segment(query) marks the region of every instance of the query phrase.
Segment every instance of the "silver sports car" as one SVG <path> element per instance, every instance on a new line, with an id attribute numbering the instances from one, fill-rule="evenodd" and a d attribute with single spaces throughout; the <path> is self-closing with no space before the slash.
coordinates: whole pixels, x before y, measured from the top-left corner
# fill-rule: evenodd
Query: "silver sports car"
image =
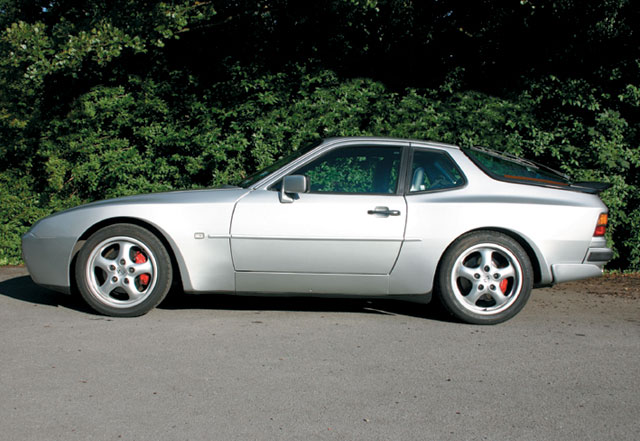
<path id="1" fill-rule="evenodd" d="M 160 303 L 174 283 L 189 293 L 233 293 L 344 296 L 383 296 L 427 302 L 434 296 L 455 317 L 467 323 L 491 324 L 505 321 L 521 311 L 534 287 L 601 275 L 604 264 L 613 257 L 606 243 L 607 208 L 597 195 L 606 185 L 588 182 L 572 183 L 563 175 L 529 161 L 481 148 L 466 148 L 431 142 L 382 138 L 332 138 L 313 148 L 305 148 L 231 187 L 134 196 L 96 202 L 58 213 L 39 221 L 23 237 L 23 257 L 35 283 L 68 293 L 77 288 L 88 304 L 98 312 L 113 316 L 140 316 Z"/>

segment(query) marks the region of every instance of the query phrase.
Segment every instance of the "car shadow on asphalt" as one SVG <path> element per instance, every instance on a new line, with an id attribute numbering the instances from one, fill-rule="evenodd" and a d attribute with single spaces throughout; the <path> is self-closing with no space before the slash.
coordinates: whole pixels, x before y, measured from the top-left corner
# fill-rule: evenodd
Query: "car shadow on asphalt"
<path id="1" fill-rule="evenodd" d="M 168 310 L 192 310 L 196 309 L 219 310 L 240 310 L 334 312 L 409 316 L 424 319 L 449 322 L 453 320 L 433 304 L 426 305 L 397 300 L 385 299 L 331 298 L 308 297 L 260 296 L 241 296 L 229 294 L 204 294 L 200 295 L 186 294 L 178 290 L 173 290 L 158 308 Z M 99 315 L 88 307 L 78 294 L 67 295 L 36 285 L 29 276 L 18 276 L 0 282 L 0 295 L 36 305 L 41 305 L 65 308 L 92 315 Z"/>
<path id="2" fill-rule="evenodd" d="M 97 314 L 77 295 L 69 295 L 61 293 L 36 285 L 29 276 L 16 277 L 0 282 L 0 295 L 36 305 L 41 305 L 57 307 L 62 307 L 90 314 Z"/>
<path id="3" fill-rule="evenodd" d="M 439 321 L 453 322 L 453 318 L 434 304 L 422 304 L 405 301 L 388 299 L 351 298 L 331 297 L 277 296 L 218 294 L 187 294 L 180 291 L 172 291 L 167 298 L 159 305 L 160 309 L 174 310 L 197 309 L 220 310 L 296 311 L 313 312 L 358 313 L 380 315 L 400 315 Z"/>

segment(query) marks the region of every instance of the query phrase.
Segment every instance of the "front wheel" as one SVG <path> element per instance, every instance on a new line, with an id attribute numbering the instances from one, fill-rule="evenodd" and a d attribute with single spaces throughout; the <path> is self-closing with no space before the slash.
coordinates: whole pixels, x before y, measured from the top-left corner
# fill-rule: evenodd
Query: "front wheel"
<path id="1" fill-rule="evenodd" d="M 131 224 L 115 224 L 99 230 L 88 239 L 80 251 L 76 263 L 76 279 L 79 291 L 86 302 L 96 311 L 106 315 L 117 317 L 131 317 L 143 315 L 159 304 L 167 294 L 171 286 L 172 278 L 171 260 L 163 244 L 154 234 L 139 226 Z"/>
<path id="2" fill-rule="evenodd" d="M 447 311 L 460 320 L 473 324 L 495 324 L 503 322 L 515 316 L 525 305 L 530 295 L 533 282 L 533 272 L 530 260 L 520 244 L 507 235 L 492 231 L 471 232 L 457 239 L 444 254 L 439 270 L 436 291 L 438 298 Z"/>

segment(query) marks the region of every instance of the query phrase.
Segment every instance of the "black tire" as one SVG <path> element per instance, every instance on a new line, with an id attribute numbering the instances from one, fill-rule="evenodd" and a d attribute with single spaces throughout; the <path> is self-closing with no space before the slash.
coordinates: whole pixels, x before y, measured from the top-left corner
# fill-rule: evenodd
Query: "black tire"
<path id="1" fill-rule="evenodd" d="M 173 275 L 170 256 L 161 241 L 151 232 L 137 225 L 124 223 L 111 225 L 97 231 L 84 244 L 77 257 L 75 272 L 78 289 L 85 301 L 96 311 L 102 314 L 115 317 L 133 317 L 143 315 L 155 307 L 165 298 L 171 287 Z"/>
<path id="2" fill-rule="evenodd" d="M 479 231 L 465 234 L 455 241 L 443 255 L 437 275 L 436 296 L 443 307 L 456 318 L 466 323 L 486 325 L 501 323 L 515 316 L 524 306 L 529 299 L 533 283 L 533 269 L 528 255 L 518 242 L 505 234 L 493 231 Z"/>

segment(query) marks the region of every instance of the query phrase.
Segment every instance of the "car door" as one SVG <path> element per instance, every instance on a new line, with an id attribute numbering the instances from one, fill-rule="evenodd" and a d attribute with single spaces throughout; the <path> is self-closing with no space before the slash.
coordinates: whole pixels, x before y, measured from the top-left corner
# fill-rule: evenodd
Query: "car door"
<path id="1" fill-rule="evenodd" d="M 337 146 L 329 149 L 291 173 L 309 178 L 310 192 L 294 195 L 292 202 L 283 201 L 279 192 L 281 181 L 253 191 L 239 201 L 235 207 L 231 228 L 231 247 L 235 269 L 239 275 L 236 279 L 238 290 L 299 290 L 319 292 L 355 292 L 359 282 L 362 288 L 381 293 L 388 291 L 388 277 L 400 251 L 406 223 L 406 202 L 401 192 L 403 143 Z"/>

